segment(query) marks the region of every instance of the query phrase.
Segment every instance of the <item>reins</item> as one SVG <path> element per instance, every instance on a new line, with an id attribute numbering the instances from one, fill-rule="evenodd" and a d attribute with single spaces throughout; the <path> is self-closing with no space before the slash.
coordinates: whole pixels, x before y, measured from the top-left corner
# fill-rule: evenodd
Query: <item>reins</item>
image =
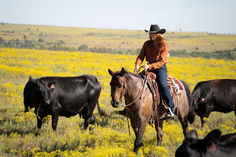
<path id="1" fill-rule="evenodd" d="M 126 108 L 133 104 L 137 99 L 138 98 L 140 93 L 142 93 L 143 90 L 147 81 L 147 77 L 145 73 L 144 80 L 142 85 L 142 89 L 141 87 L 138 93 L 135 98 L 131 103 L 123 105 L 122 106 Z M 126 114 L 128 126 L 129 136 L 131 140 L 131 137 L 130 126 L 127 111 Z M 137 72 L 136 71 L 136 75 L 140 70 L 142 68 L 144 68 L 144 66 L 141 66 Z"/>
<path id="2" fill-rule="evenodd" d="M 141 94 L 143 90 L 147 81 L 146 73 L 144 79 L 142 86 L 142 89 L 141 87 L 137 94 L 134 100 L 130 103 L 123 105 L 120 106 L 122 107 L 128 107 L 134 103 L 138 98 L 140 94 L 140 92 Z M 145 66 L 141 66 L 139 69 L 139 71 L 137 73 L 141 70 L 140 69 L 144 67 Z"/>

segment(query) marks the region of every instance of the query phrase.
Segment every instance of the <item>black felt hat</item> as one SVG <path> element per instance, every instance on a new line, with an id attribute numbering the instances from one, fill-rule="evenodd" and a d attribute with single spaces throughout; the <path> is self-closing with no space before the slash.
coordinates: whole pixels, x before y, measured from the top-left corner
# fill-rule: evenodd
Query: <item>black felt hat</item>
<path id="1" fill-rule="evenodd" d="M 150 30 L 148 31 L 149 30 L 145 30 L 145 32 L 153 33 L 157 33 L 155 34 L 159 33 L 164 34 L 166 31 L 166 29 L 160 29 L 160 27 L 156 24 L 150 26 Z"/>

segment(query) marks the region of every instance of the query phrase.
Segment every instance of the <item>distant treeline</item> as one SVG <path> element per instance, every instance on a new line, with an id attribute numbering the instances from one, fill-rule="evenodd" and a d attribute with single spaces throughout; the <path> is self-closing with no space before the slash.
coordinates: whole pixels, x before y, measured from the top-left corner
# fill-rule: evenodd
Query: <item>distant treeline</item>
<path id="1" fill-rule="evenodd" d="M 120 50 L 110 48 L 100 47 L 89 47 L 85 44 L 83 44 L 78 47 L 72 47 L 64 46 L 65 44 L 65 42 L 61 40 L 56 42 L 47 42 L 40 38 L 37 40 L 28 40 L 27 37 L 24 37 L 24 40 L 14 39 L 7 41 L 0 37 L 0 45 L 1 47 L 18 48 L 40 49 L 56 50 L 61 51 L 75 51 L 92 52 L 105 53 L 124 54 L 136 54 L 141 50 L 139 49 L 134 50 L 132 49 L 127 49 L 129 50 L 122 49 L 118 49 Z"/>
<path id="2" fill-rule="evenodd" d="M 116 49 L 101 47 L 89 47 L 85 44 L 83 44 L 76 48 L 77 47 L 72 47 L 64 46 L 66 42 L 59 40 L 61 41 L 53 42 L 47 42 L 40 38 L 37 40 L 28 40 L 27 37 L 24 37 L 24 40 L 14 39 L 7 41 L 0 37 L 0 47 L 17 48 L 41 49 L 55 50 L 62 51 L 73 51 L 94 52 L 103 53 L 124 54 L 128 54 L 130 55 L 139 53 L 140 49 L 127 49 L 129 50 L 121 49 Z M 232 49 L 234 50 L 226 50 L 210 52 L 198 52 L 200 51 L 187 52 L 184 50 L 170 51 L 170 56 L 179 57 L 197 57 L 210 58 L 223 59 L 236 60 L 236 48 Z"/>
<path id="3" fill-rule="evenodd" d="M 208 58 L 223 59 L 236 60 L 236 48 L 232 49 L 234 50 L 226 50 L 210 52 L 199 52 L 195 51 L 191 52 L 186 52 L 185 50 L 173 51 L 169 51 L 170 55 L 170 56 L 179 57 L 200 57 L 210 59 Z"/>

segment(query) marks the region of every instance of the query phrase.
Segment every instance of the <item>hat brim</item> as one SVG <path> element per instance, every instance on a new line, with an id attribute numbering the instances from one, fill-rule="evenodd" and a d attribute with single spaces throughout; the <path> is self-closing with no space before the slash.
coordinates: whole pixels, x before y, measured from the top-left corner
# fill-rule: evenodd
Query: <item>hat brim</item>
<path id="1" fill-rule="evenodd" d="M 154 33 L 159 34 L 157 33 L 164 34 L 166 31 L 166 29 L 161 29 L 158 31 L 151 31 L 145 30 L 145 32 Z"/>

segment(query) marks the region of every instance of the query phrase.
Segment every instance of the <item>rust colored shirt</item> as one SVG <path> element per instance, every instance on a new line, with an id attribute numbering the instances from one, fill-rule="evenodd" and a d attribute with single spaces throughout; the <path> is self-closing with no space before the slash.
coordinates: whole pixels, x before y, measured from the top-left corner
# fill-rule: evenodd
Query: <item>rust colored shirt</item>
<path id="1" fill-rule="evenodd" d="M 146 57 L 146 61 L 150 62 L 149 63 L 149 70 L 153 70 L 161 68 L 163 65 L 167 63 L 168 51 L 168 46 L 166 42 L 165 41 L 165 45 L 159 48 L 155 48 L 152 46 L 151 45 L 150 40 L 149 40 L 145 42 L 136 60 L 136 65 L 141 65 L 145 57 Z"/>

